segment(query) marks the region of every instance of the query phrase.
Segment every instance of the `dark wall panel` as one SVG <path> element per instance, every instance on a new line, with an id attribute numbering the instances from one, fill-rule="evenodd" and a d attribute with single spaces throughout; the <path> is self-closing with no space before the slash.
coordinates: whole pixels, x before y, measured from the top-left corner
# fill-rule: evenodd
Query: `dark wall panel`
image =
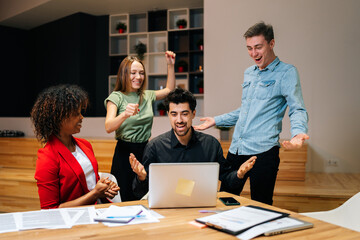
<path id="1" fill-rule="evenodd" d="M 1 86 L 0 95 L 0 117 L 17 117 L 28 116 L 33 103 L 31 88 L 33 83 L 29 74 L 29 56 L 28 51 L 29 47 L 28 42 L 29 40 L 28 31 L 12 28 L 0 26 L 0 82 Z"/>
<path id="2" fill-rule="evenodd" d="M 88 91 L 90 97 L 93 101 L 95 87 L 90 86 L 95 83 L 95 41 L 94 37 L 95 33 L 95 21 L 93 16 L 79 13 L 67 17 L 44 25 L 32 30 L 30 32 L 32 43 L 31 53 L 32 57 L 32 75 L 36 84 L 36 91 L 38 92 L 50 86 L 65 83 L 76 84 L 81 86 Z M 93 115 L 93 109 L 89 109 L 88 114 Z"/>
<path id="3" fill-rule="evenodd" d="M 103 101 L 107 95 L 107 77 L 109 73 L 108 44 L 108 16 L 98 17 L 82 13 L 77 13 L 33 29 L 29 31 L 0 27 L 1 39 L 0 45 L 1 54 L 0 58 L 1 62 L 2 84 L 2 89 L 11 89 L 1 96 L 1 116 L 28 116 L 37 95 L 44 89 L 50 86 L 67 83 L 80 85 L 89 93 L 90 105 L 86 116 L 105 116 Z M 9 103 L 9 99 L 15 99 L 12 107 Z M 21 102 L 25 100 L 25 105 Z"/>
<path id="4" fill-rule="evenodd" d="M 101 16 L 97 17 L 96 26 L 96 84 L 96 102 L 94 102 L 96 110 L 96 116 L 106 116 L 106 110 L 104 106 L 104 101 L 108 96 L 108 77 L 110 74 L 110 61 L 108 51 L 109 53 L 109 16 Z"/>

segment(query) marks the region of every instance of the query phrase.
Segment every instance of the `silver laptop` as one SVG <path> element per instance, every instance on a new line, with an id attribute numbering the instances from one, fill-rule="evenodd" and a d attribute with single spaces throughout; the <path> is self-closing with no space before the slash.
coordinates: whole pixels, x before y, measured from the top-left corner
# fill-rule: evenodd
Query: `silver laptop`
<path id="1" fill-rule="evenodd" d="M 205 163 L 152 163 L 149 167 L 149 195 L 148 200 L 150 208 L 164 208 L 187 207 L 195 207 L 216 206 L 219 171 L 219 164 L 216 162 L 207 162 Z"/>

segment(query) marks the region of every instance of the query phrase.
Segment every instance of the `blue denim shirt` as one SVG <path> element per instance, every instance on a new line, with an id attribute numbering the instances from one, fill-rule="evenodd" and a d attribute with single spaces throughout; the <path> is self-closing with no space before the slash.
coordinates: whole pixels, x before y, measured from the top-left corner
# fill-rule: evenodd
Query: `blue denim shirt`
<path id="1" fill-rule="evenodd" d="M 280 146 L 279 141 L 279 135 L 282 130 L 282 122 L 287 106 L 289 106 L 289 114 L 291 125 L 291 133 L 292 137 L 300 133 L 307 133 L 308 128 L 307 124 L 308 120 L 308 115 L 305 108 L 297 69 L 292 65 L 281 62 L 278 57 L 264 69 L 260 70 L 256 65 L 250 67 L 245 71 L 241 107 L 229 113 L 221 115 L 215 117 L 216 126 L 235 126 L 232 142 L 229 151 L 234 154 L 243 155 L 251 155 L 265 152 L 275 146 Z"/>

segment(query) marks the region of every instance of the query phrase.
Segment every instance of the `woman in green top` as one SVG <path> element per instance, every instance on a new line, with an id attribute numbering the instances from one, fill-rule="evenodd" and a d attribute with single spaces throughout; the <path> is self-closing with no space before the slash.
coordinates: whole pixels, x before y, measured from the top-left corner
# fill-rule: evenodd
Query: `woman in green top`
<path id="1" fill-rule="evenodd" d="M 129 56 L 122 61 L 119 68 L 115 88 L 114 90 L 105 101 L 107 111 L 105 123 L 105 128 L 108 133 L 116 131 L 116 139 L 118 140 L 113 157 L 111 172 L 117 179 L 120 190 L 121 197 L 123 201 L 137 200 L 132 191 L 132 183 L 135 175 L 130 166 L 129 161 L 130 153 L 134 153 L 139 159 L 142 159 L 143 151 L 147 142 L 150 137 L 153 120 L 153 112 L 152 105 L 155 100 L 160 100 L 166 97 L 169 92 L 175 88 L 175 72 L 174 68 L 175 58 L 175 53 L 168 51 L 165 54 L 168 73 L 166 87 L 160 90 L 146 90 L 146 76 L 144 64 L 138 58 Z"/>

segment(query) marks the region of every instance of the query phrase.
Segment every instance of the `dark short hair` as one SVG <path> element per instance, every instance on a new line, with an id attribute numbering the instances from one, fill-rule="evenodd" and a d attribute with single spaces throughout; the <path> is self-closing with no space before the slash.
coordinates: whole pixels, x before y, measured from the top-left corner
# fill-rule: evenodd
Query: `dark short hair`
<path id="1" fill-rule="evenodd" d="M 37 98 L 31 112 L 31 120 L 34 126 L 34 131 L 37 138 L 40 142 L 46 143 L 51 135 L 58 135 L 60 131 L 61 123 L 66 119 L 77 113 L 81 109 L 86 110 L 89 101 L 87 92 L 78 86 L 66 84 L 68 85 L 59 85 L 47 88 L 40 93 Z"/>
<path id="2" fill-rule="evenodd" d="M 265 24 L 262 20 L 262 22 L 257 23 L 251 27 L 246 31 L 244 35 L 245 39 L 257 36 L 263 35 L 265 39 L 268 43 L 273 39 L 274 39 L 274 34 L 272 25 L 268 24 Z"/>
<path id="3" fill-rule="evenodd" d="M 189 103 L 189 108 L 190 106 L 191 111 L 194 111 L 196 107 L 196 99 L 192 93 L 190 91 L 182 89 L 183 88 L 176 88 L 170 92 L 165 99 L 164 102 L 166 110 L 167 111 L 169 111 L 169 107 L 170 103 L 176 103 L 174 104 L 185 103 Z"/>

